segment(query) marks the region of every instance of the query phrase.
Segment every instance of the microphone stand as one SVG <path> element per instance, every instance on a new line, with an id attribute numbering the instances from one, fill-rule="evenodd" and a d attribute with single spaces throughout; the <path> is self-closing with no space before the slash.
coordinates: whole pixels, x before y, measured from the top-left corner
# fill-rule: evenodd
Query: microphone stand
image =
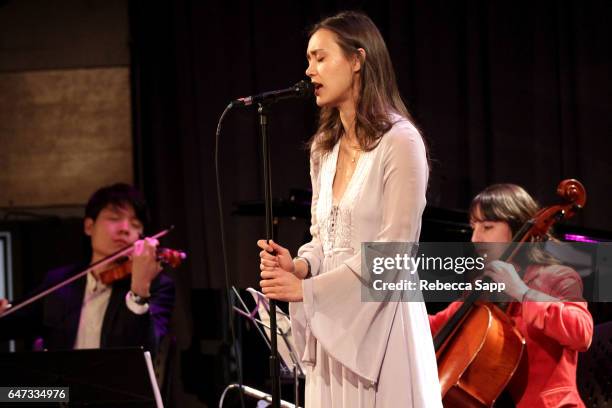
<path id="1" fill-rule="evenodd" d="M 267 133 L 268 123 L 267 106 L 262 102 L 258 102 L 258 112 L 261 136 L 262 138 L 262 159 L 264 175 L 264 192 L 265 208 L 266 230 L 266 239 L 268 242 L 273 239 L 272 189 L 271 182 L 269 138 Z M 278 358 L 277 331 L 276 308 L 276 301 L 270 299 L 270 317 L 271 345 L 269 361 L 270 365 L 270 374 L 272 378 L 272 408 L 280 408 L 281 395 L 280 388 L 280 363 Z"/>

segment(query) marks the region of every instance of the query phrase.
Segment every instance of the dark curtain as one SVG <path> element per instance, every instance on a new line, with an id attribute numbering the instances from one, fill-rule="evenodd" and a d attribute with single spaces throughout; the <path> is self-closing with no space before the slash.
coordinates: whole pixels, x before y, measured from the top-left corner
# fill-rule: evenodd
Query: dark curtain
<path id="1" fill-rule="evenodd" d="M 579 178 L 589 191 L 586 209 L 572 222 L 588 227 L 612 230 L 612 219 L 604 215 L 610 203 L 612 184 L 608 139 L 612 128 L 612 85 L 609 78 L 612 52 L 612 3 L 607 1 L 428 1 L 297 2 L 265 1 L 211 2 L 178 0 L 131 3 L 135 146 L 137 158 L 137 179 L 154 207 L 156 224 L 177 226 L 169 241 L 189 251 L 189 276 L 181 277 L 196 287 L 222 287 L 223 280 L 213 161 L 215 128 L 224 107 L 235 97 L 287 87 L 304 77 L 307 28 L 323 16 L 344 9 L 360 9 L 371 15 L 387 41 L 405 101 L 429 144 L 432 161 L 428 202 L 431 206 L 464 210 L 475 193 L 495 181 L 521 184 L 544 204 L 553 202 L 556 185 L 563 177 Z M 231 271 L 242 286 L 257 283 L 257 251 L 253 242 L 264 233 L 263 218 L 231 215 L 235 201 L 262 199 L 260 147 L 255 109 L 232 110 L 225 120 L 221 136 L 221 178 Z M 308 159 L 304 146 L 315 128 L 316 110 L 313 103 L 286 101 L 271 108 L 270 120 L 272 147 L 273 192 L 276 198 L 287 198 L 291 187 L 309 188 Z M 278 238 L 294 248 L 301 242 L 308 221 L 281 220 Z"/>
<path id="2" fill-rule="evenodd" d="M 571 176 L 584 182 L 588 192 L 587 208 L 571 222 L 581 226 L 612 231 L 612 218 L 606 216 L 612 193 L 612 164 L 608 140 L 612 129 L 612 86 L 610 79 L 612 48 L 612 1 L 444 1 L 422 0 L 382 1 L 250 1 L 218 2 L 187 0 L 131 1 L 130 14 L 136 179 L 151 203 L 155 225 L 177 227 L 163 244 L 187 250 L 189 259 L 176 275 L 178 300 L 176 318 L 179 348 L 195 347 L 192 338 L 200 326 L 221 319 L 217 311 L 194 311 L 202 302 L 192 289 L 221 288 L 224 282 L 214 171 L 214 136 L 220 113 L 233 98 L 286 87 L 304 77 L 307 28 L 322 17 L 343 9 L 361 9 L 372 17 L 385 38 L 395 66 L 402 94 L 430 148 L 431 168 L 428 205 L 445 209 L 466 209 L 473 195 L 495 181 L 521 184 L 543 204 L 554 203 L 557 182 Z M 234 215 L 235 202 L 263 199 L 256 109 L 233 110 L 225 119 L 221 134 L 221 176 L 225 223 L 232 281 L 242 288 L 258 284 L 258 252 L 254 242 L 265 234 L 263 216 Z M 272 140 L 273 196 L 287 199 L 291 188 L 309 189 L 307 142 L 316 125 L 315 104 L 289 99 L 271 108 L 269 132 Z M 308 219 L 281 217 L 278 226 L 278 240 L 294 251 L 307 234 Z M 196 351 L 182 355 L 182 367 L 185 383 L 198 380 L 203 364 Z M 226 367 L 223 376 L 219 383 L 228 382 Z M 265 356 L 260 364 L 265 377 Z M 208 395 L 218 397 L 218 387 Z M 178 405 L 191 406 L 186 398 Z"/>

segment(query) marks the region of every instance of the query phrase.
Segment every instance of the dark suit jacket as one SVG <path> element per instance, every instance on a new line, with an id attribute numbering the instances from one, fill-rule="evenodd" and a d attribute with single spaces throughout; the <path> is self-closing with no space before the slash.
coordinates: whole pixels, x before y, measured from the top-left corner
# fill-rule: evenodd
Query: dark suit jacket
<path id="1" fill-rule="evenodd" d="M 175 296 L 174 285 L 169 276 L 162 272 L 151 284 L 151 298 L 148 312 L 139 316 L 126 307 L 125 297 L 130 288 L 130 278 L 112 283 L 112 291 L 103 321 L 100 342 L 100 348 L 141 346 L 155 354 L 161 340 L 167 333 Z M 36 302 L 5 318 L 0 318 L 0 339 L 24 337 L 42 337 L 45 348 L 51 350 L 72 349 L 75 343 L 83 300 L 86 281 L 83 277 Z M 84 269 L 83 265 L 75 265 L 52 270 L 47 274 L 43 283 L 34 293 L 38 293 L 76 274 Z"/>

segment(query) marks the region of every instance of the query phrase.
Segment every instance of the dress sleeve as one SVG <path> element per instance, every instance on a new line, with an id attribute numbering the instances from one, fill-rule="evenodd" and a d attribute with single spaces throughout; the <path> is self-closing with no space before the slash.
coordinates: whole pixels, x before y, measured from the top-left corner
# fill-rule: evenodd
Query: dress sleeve
<path id="1" fill-rule="evenodd" d="M 561 345 L 577 351 L 585 351 L 590 346 L 593 334 L 593 320 L 585 302 L 577 300 L 582 298 L 582 285 L 580 277 L 572 268 L 552 266 L 544 269 L 541 273 L 547 274 L 545 293 L 541 291 L 530 290 L 527 295 L 528 301 L 523 304 L 522 311 L 522 316 L 526 324 L 541 331 L 549 337 L 558 341 Z M 552 297 L 559 300 L 551 300 Z"/>
<path id="2" fill-rule="evenodd" d="M 310 172 L 312 189 L 311 214 L 311 222 L 310 233 L 312 237 L 311 241 L 300 247 L 298 251 L 298 256 L 302 257 L 308 260 L 310 264 L 312 276 L 316 276 L 319 272 L 323 257 L 322 245 L 319 236 L 319 226 L 316 214 L 319 195 L 320 184 L 319 181 L 319 170 L 320 160 L 315 158 L 317 153 L 311 153 L 310 166 Z"/>
<path id="3" fill-rule="evenodd" d="M 374 242 L 417 242 L 419 236 L 421 224 L 421 219 L 426 203 L 425 195 L 427 186 L 429 172 L 424 144 L 421 136 L 415 128 L 408 122 L 404 121 L 386 135 L 384 145 L 380 146 L 383 150 L 380 165 L 383 169 L 383 191 L 380 210 L 382 214 L 382 221 L 375 238 Z M 355 274 L 361 275 L 361 251 L 359 250 L 344 262 Z"/>
<path id="4" fill-rule="evenodd" d="M 355 373 L 375 384 L 387 349 L 387 344 L 397 311 L 402 309 L 402 316 L 397 319 L 406 319 L 405 330 L 421 339 L 424 330 L 429 336 L 429 327 L 424 307 L 413 302 L 398 309 L 398 302 L 366 302 L 361 299 L 361 286 L 371 278 L 362 273 L 360 247 L 354 254 L 336 268 L 303 281 L 303 306 L 307 335 L 313 335 L 331 356 Z M 428 170 L 424 144 L 418 131 L 408 122 L 397 123 L 384 137 L 379 148 L 380 152 L 373 166 L 380 166 L 383 186 L 382 195 L 379 201 L 382 220 L 374 236 L 376 241 L 383 242 L 399 241 L 406 242 L 417 241 L 420 230 L 421 216 L 425 206 L 425 193 L 427 184 Z M 405 349 L 393 351 L 404 354 L 409 353 L 408 344 Z M 433 365 L 435 372 L 435 359 Z"/>

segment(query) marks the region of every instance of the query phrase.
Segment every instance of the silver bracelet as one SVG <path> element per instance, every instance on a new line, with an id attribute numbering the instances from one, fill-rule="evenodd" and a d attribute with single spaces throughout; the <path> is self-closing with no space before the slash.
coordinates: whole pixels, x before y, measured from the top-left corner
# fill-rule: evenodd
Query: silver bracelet
<path id="1" fill-rule="evenodd" d="M 300 260 L 304 261 L 307 265 L 307 273 L 305 277 L 306 278 L 308 278 L 312 276 L 311 271 L 311 265 L 310 261 L 307 258 L 299 256 L 297 256 L 293 258 L 294 264 L 296 260 Z"/>

